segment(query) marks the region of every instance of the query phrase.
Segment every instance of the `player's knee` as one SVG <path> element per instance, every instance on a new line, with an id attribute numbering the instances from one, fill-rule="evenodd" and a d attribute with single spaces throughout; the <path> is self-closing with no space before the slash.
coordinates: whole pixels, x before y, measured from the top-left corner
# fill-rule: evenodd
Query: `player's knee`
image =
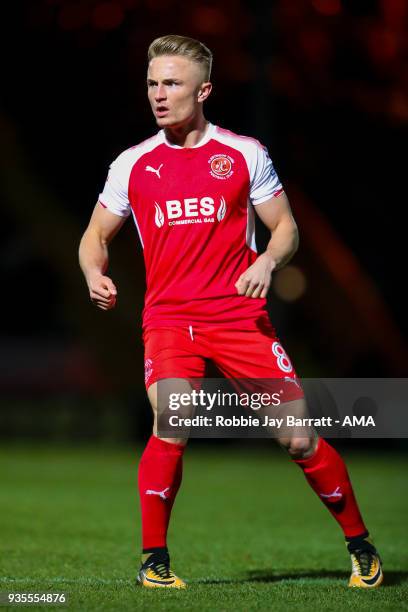
<path id="1" fill-rule="evenodd" d="M 305 458 L 310 455 L 313 451 L 314 446 L 314 442 L 313 438 L 292 438 L 289 443 L 286 447 L 288 452 L 292 458 L 296 459 L 300 459 Z"/>
<path id="2" fill-rule="evenodd" d="M 186 446 L 188 442 L 188 438 L 160 438 L 162 441 L 167 442 L 171 444 L 183 445 Z"/>

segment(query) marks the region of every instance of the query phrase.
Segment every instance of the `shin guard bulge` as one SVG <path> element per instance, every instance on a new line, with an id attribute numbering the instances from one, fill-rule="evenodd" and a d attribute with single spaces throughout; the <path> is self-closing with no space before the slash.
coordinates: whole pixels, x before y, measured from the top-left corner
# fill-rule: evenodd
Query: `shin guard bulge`
<path id="1" fill-rule="evenodd" d="M 344 461 L 336 450 L 322 438 L 319 438 L 317 447 L 313 455 L 305 459 L 294 460 L 303 471 L 308 482 L 339 524 L 347 538 L 362 534 L 367 531 L 359 510 L 350 479 Z"/>
<path id="2" fill-rule="evenodd" d="M 138 483 L 141 506 L 142 522 L 142 530 L 143 550 L 147 549 L 166 546 L 167 531 L 171 513 L 175 498 L 181 483 L 182 475 L 182 459 L 185 447 L 181 444 L 175 444 L 164 441 L 152 435 L 149 440 L 139 464 Z"/>

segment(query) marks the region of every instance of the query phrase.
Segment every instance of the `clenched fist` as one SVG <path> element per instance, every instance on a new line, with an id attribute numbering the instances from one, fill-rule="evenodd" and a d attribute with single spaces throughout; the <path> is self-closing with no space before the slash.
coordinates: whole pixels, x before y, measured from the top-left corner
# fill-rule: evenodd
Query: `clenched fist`
<path id="1" fill-rule="evenodd" d="M 103 310 L 109 310 L 115 307 L 116 303 L 117 290 L 113 282 L 109 277 L 100 274 L 89 277 L 88 282 L 89 292 L 91 300 L 97 307 Z"/>
<path id="2" fill-rule="evenodd" d="M 235 284 L 238 294 L 253 298 L 265 298 L 270 287 L 271 279 L 271 275 L 276 266 L 275 260 L 267 253 L 262 253 L 256 260 L 239 278 Z"/>

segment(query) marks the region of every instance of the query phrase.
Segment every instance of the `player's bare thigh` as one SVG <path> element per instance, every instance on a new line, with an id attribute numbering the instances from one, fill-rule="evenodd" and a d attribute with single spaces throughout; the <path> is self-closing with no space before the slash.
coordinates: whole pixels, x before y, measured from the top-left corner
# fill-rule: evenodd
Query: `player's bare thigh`
<path id="1" fill-rule="evenodd" d="M 157 436 L 158 405 L 158 383 L 156 382 L 150 385 L 147 391 L 148 398 L 150 402 L 152 408 L 154 420 L 153 425 L 153 434 Z M 180 393 L 190 393 L 192 389 L 191 386 L 187 380 L 180 380 L 178 388 Z M 188 438 L 160 438 L 163 440 L 170 443 L 177 444 L 187 444 Z"/>

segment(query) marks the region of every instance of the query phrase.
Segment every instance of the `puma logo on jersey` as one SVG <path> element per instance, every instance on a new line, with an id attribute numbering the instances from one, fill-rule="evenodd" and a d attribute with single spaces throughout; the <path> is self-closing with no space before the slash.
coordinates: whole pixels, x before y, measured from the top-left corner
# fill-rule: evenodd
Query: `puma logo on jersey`
<path id="1" fill-rule="evenodd" d="M 214 223 L 215 220 L 222 221 L 225 217 L 227 210 L 227 204 L 224 197 L 220 197 L 220 202 L 217 208 L 213 198 L 209 197 L 203 197 L 201 198 L 186 198 L 182 201 L 178 200 L 167 200 L 165 204 L 167 216 L 169 226 L 189 224 Z M 166 216 L 159 204 L 155 201 L 155 223 L 157 227 L 161 228 L 164 224 Z"/>
<path id="2" fill-rule="evenodd" d="M 170 490 L 170 487 L 166 487 L 163 491 L 157 491 L 149 489 L 146 490 L 146 495 L 157 495 L 164 500 L 168 499 L 168 497 L 166 497 L 166 492 Z"/>
<path id="3" fill-rule="evenodd" d="M 342 498 L 342 494 L 340 490 L 340 486 L 339 486 L 330 494 L 326 494 L 320 493 L 320 496 L 323 498 L 327 499 L 338 498 L 338 499 Z"/>
<path id="4" fill-rule="evenodd" d="M 151 172 L 155 173 L 158 177 L 159 179 L 161 178 L 160 173 L 161 168 L 163 167 L 163 162 L 158 168 L 158 169 L 153 168 L 152 166 L 148 165 L 145 166 L 145 171 Z"/>

